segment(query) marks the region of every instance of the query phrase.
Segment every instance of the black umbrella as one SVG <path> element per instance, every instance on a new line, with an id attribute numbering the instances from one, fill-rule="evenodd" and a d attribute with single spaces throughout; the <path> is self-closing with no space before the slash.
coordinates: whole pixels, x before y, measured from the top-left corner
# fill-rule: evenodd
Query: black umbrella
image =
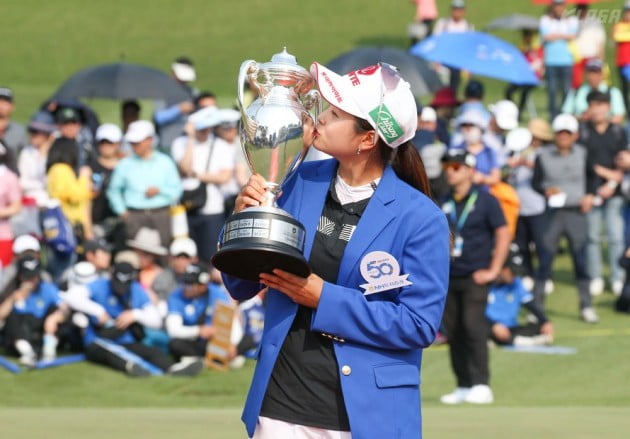
<path id="1" fill-rule="evenodd" d="M 80 71 L 68 79 L 55 93 L 54 99 L 85 97 L 89 98 L 100 97 L 120 100 L 131 99 L 157 99 L 175 102 L 189 100 L 190 98 L 185 88 L 174 79 L 165 73 L 155 68 L 140 65 L 125 63 L 116 63 L 91 67 Z"/>
<path id="2" fill-rule="evenodd" d="M 540 18 L 522 14 L 513 14 L 506 16 L 500 17 L 490 22 L 485 28 L 487 30 L 501 29 L 512 30 L 537 30 L 539 27 Z"/>
<path id="3" fill-rule="evenodd" d="M 437 74 L 424 59 L 413 56 L 397 47 L 361 47 L 342 54 L 327 63 L 327 67 L 339 74 L 344 74 L 382 61 L 395 66 L 399 69 L 400 73 L 410 84 L 414 96 L 419 97 L 432 94 L 443 86 Z"/>

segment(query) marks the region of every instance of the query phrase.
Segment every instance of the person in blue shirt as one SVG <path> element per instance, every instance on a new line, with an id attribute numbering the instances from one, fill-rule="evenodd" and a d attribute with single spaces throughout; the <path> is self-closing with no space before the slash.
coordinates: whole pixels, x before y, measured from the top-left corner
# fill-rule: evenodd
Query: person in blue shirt
<path id="1" fill-rule="evenodd" d="M 169 349 L 173 356 L 178 360 L 184 357 L 205 357 L 207 344 L 215 334 L 215 327 L 212 322 L 216 302 L 221 301 L 227 303 L 232 302 L 227 293 L 220 285 L 212 283 L 209 271 L 203 264 L 194 263 L 187 266 L 183 278 L 183 286 L 173 291 L 168 298 L 168 314 L 166 320 L 166 328 L 170 338 Z"/>
<path id="2" fill-rule="evenodd" d="M 120 345 L 162 370 L 173 375 L 196 375 L 204 367 L 201 361 L 175 363 L 171 358 L 158 349 L 141 343 L 144 337 L 144 327 L 158 327 L 162 322 L 157 310 L 144 289 L 137 280 L 137 269 L 129 262 L 117 262 L 113 267 L 111 279 L 99 279 L 84 287 L 87 291 L 83 294 L 75 290 L 68 294 L 75 299 L 71 303 L 75 309 L 89 313 L 89 323 L 84 335 L 85 350 L 88 360 L 109 366 L 114 369 L 126 372 L 132 376 L 141 376 L 149 373 L 136 363 L 105 348 L 98 340 L 105 339 Z M 84 300 L 77 299 L 81 294 Z"/>
<path id="3" fill-rule="evenodd" d="M 553 343 L 553 325 L 546 317 L 543 310 L 536 304 L 533 294 L 525 288 L 521 279 L 518 275 L 523 267 L 523 257 L 519 254 L 518 245 L 513 243 L 510 248 L 510 252 L 505 264 L 495 282 L 490 288 L 486 310 L 486 315 L 491 325 L 491 339 L 501 345 L 529 346 L 534 345 L 547 345 Z M 524 325 L 519 325 L 519 313 L 522 307 L 530 311 L 536 318 L 537 322 Z"/>
<path id="4" fill-rule="evenodd" d="M 32 367 L 35 363 L 40 352 L 44 360 L 53 360 L 56 354 L 57 340 L 56 334 L 59 325 L 65 318 L 57 288 L 54 284 L 41 280 L 41 265 L 39 259 L 31 255 L 26 255 L 18 260 L 17 274 L 18 278 L 18 287 L 0 306 L 0 321 L 5 321 L 3 332 L 3 339 L 5 347 L 9 352 L 19 354 L 21 364 Z"/>

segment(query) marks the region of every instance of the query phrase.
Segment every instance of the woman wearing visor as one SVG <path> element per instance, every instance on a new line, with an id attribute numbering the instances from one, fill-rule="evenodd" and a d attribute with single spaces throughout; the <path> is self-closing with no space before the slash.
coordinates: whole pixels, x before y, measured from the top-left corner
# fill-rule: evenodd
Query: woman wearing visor
<path id="1" fill-rule="evenodd" d="M 313 273 L 304 279 L 280 270 L 260 275 L 260 284 L 223 276 L 231 295 L 240 301 L 256 295 L 265 285 L 268 289 L 265 328 L 258 361 L 243 416 L 249 435 L 258 438 L 408 438 L 421 436 L 420 394 L 419 387 L 422 350 L 433 342 L 441 319 L 447 288 L 449 260 L 449 232 L 445 217 L 428 196 L 428 181 L 421 159 L 409 140 L 414 137 L 417 121 L 416 103 L 408 85 L 389 64 L 375 65 L 340 76 L 315 62 L 310 70 L 329 106 L 318 118 L 311 137 L 304 140 L 333 159 L 303 163 L 285 184 L 278 204 L 306 226 L 305 254 Z M 237 197 L 236 211 L 258 204 L 263 198 L 264 179 L 255 174 Z"/>

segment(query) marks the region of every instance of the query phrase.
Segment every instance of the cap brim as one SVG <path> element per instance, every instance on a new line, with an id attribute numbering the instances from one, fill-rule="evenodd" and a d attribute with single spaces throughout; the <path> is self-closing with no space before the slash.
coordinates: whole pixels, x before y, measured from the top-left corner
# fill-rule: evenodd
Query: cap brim
<path id="1" fill-rule="evenodd" d="M 168 254 L 168 250 L 163 247 L 156 247 L 144 244 L 144 243 L 133 240 L 128 240 L 126 243 L 130 248 L 143 251 L 147 253 L 156 255 L 163 256 Z"/>
<path id="2" fill-rule="evenodd" d="M 196 73 L 193 67 L 185 64 L 177 63 L 172 64 L 172 69 L 175 75 L 180 81 L 187 82 L 193 82 L 196 78 Z"/>
<path id="3" fill-rule="evenodd" d="M 341 76 L 315 61 L 311 66 L 310 72 L 315 78 L 320 92 L 323 98 L 332 105 L 348 113 L 360 118 L 367 118 L 359 108 L 352 98 L 352 93 L 349 86 Z"/>

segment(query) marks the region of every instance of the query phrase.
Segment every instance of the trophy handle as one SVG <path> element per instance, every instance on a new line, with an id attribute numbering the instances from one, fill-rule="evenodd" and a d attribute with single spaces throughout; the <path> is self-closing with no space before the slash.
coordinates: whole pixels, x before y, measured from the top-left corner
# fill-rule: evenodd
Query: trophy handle
<path id="1" fill-rule="evenodd" d="M 319 115 L 323 110 L 323 104 L 321 95 L 318 90 L 313 89 L 308 92 L 304 94 L 303 101 L 304 108 L 309 111 L 314 108 L 313 119 L 315 123 Z"/>
<path id="2" fill-rule="evenodd" d="M 258 70 L 258 64 L 253 60 L 246 60 L 241 65 L 238 78 L 237 102 L 241 115 L 245 129 L 252 127 L 256 123 L 247 115 L 244 103 L 244 93 L 245 81 L 249 81 L 250 75 Z M 250 81 L 250 86 L 255 87 L 258 94 L 260 90 L 257 83 L 251 84 L 256 81 Z"/>

